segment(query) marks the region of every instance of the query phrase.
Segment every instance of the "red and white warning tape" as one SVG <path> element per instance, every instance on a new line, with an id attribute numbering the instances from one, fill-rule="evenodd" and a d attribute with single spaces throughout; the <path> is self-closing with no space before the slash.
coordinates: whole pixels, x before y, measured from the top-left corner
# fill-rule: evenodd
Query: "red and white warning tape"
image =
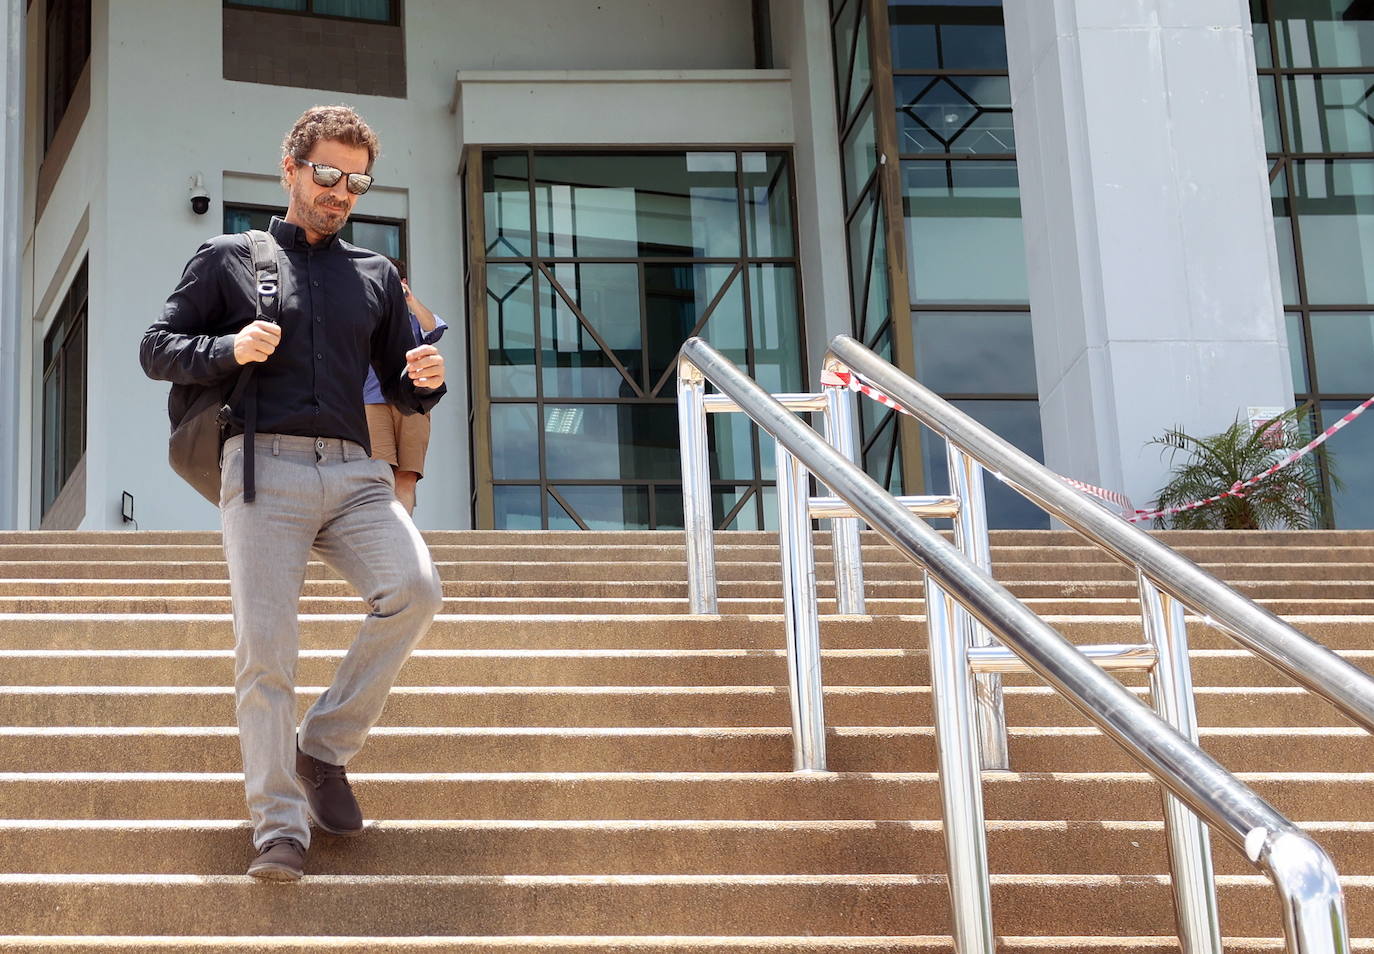
<path id="1" fill-rule="evenodd" d="M 1154 511 L 1135 510 L 1129 499 L 1123 495 L 1069 478 L 1061 477 L 1070 486 L 1120 507 L 1122 517 L 1131 522 L 1138 522 L 1200 508 L 1229 497 L 1244 497 L 1246 490 L 1314 450 L 1374 404 L 1373 395 L 1330 426 L 1305 446 L 1284 458 L 1261 473 L 1243 481 L 1238 481 L 1228 490 L 1208 498 L 1182 505 Z M 880 391 L 859 379 L 858 375 L 849 371 L 827 371 L 822 372 L 821 379 L 822 386 L 844 387 L 867 396 L 900 413 L 909 414 L 902 406 Z"/>

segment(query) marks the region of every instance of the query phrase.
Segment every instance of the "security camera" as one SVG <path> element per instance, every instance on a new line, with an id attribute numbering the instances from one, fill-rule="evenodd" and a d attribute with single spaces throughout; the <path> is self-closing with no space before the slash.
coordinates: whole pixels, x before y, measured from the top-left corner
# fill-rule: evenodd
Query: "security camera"
<path id="1" fill-rule="evenodd" d="M 189 193 L 190 206 L 195 214 L 202 215 L 208 212 L 210 204 L 210 196 L 203 183 L 202 177 L 198 174 L 193 177 Z"/>

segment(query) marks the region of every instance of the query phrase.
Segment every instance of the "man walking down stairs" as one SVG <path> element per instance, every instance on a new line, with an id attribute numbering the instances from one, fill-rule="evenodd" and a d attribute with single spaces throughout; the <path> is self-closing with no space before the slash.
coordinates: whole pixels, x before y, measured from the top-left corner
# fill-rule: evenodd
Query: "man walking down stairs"
<path id="1" fill-rule="evenodd" d="M 348 773 L 369 818 L 357 839 L 316 838 L 305 880 L 279 888 L 243 876 L 250 857 L 232 696 L 233 644 L 226 569 L 216 533 L 0 533 L 0 951 L 490 951 L 663 952 L 949 952 L 951 944 L 918 571 L 875 538 L 864 538 L 869 617 L 822 619 L 830 773 L 792 774 L 776 536 L 753 532 L 718 535 L 722 617 L 689 617 L 681 533 L 440 532 L 425 535 L 443 581 L 444 608 L 404 670 L 368 745 Z M 984 775 L 996 928 L 1003 951 L 1158 952 L 1176 950 L 1158 786 L 1043 684 L 1019 675 L 1006 685 L 1013 772 Z M 1341 871 L 1356 949 L 1374 948 L 1374 748 L 1368 735 L 1197 620 L 1189 629 L 1203 747 L 1327 848 Z M 1164 540 L 1364 669 L 1374 669 L 1374 533 L 1167 533 Z M 993 532 L 994 574 L 1074 642 L 1138 642 L 1140 626 L 1130 572 L 1063 532 Z M 311 563 L 301 606 L 298 714 L 328 685 L 365 608 L 342 581 Z M 1214 838 L 1223 931 L 1229 951 L 1275 950 L 1281 933 L 1277 897 L 1237 852 Z M 822 579 L 822 613 L 833 611 L 833 589 Z"/>

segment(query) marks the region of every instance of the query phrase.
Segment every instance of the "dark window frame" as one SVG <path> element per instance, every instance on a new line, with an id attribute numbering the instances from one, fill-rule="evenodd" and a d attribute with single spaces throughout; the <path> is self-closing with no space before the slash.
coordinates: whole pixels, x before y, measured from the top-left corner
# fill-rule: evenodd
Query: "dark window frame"
<path id="1" fill-rule="evenodd" d="M 523 254 L 493 255 L 486 250 L 485 216 L 474 207 L 486 198 L 484 189 L 469 197 L 468 228 L 481 238 L 470 245 L 475 260 L 469 266 L 484 279 L 468 300 L 472 328 L 486 328 L 486 265 L 529 265 L 536 281 L 543 279 L 539 267 L 563 264 L 633 264 L 641 274 L 641 322 L 646 322 L 644 268 L 656 265 L 735 265 L 739 272 L 728 281 L 748 283 L 750 266 L 788 265 L 794 272 L 802 381 L 807 380 L 806 320 L 802 290 L 795 153 L 791 145 L 635 144 L 618 147 L 483 145 L 468 161 L 476 164 L 478 177 L 484 176 L 487 159 L 516 154 L 525 157 L 530 215 L 530 250 Z M 594 255 L 574 257 L 541 254 L 539 246 L 535 161 L 539 155 L 581 155 L 626 158 L 650 154 L 671 155 L 693 152 L 729 153 L 736 157 L 737 198 L 743 200 L 743 154 L 765 153 L 782 155 L 787 179 L 793 244 L 791 256 L 750 256 L 745 223 L 747 204 L 740 200 L 741 249 L 734 257 L 623 256 Z M 497 487 L 527 487 L 539 489 L 541 525 L 549 526 L 551 497 L 581 529 L 588 529 L 576 510 L 558 492 L 558 487 L 646 487 L 649 527 L 659 527 L 658 494 L 682 489 L 681 479 L 641 478 L 559 478 L 548 475 L 543 427 L 539 430 L 539 478 L 513 479 L 486 476 L 482 481 L 491 492 Z M 671 407 L 677 405 L 672 386 L 665 383 L 661 393 L 632 398 L 557 397 L 544 394 L 542 349 L 536 347 L 535 395 L 492 397 L 484 329 L 482 352 L 472 348 L 473 413 L 486 415 L 489 433 L 491 407 L 498 405 L 532 405 L 540 422 L 546 407 L 606 405 Z M 712 491 L 740 491 L 740 497 L 723 516 L 722 526 L 730 524 L 747 507 L 753 508 L 754 527 L 767 527 L 766 497 L 776 492 L 774 480 L 765 478 L 757 429 L 751 436 L 753 479 L 711 479 Z M 482 489 L 474 479 L 474 525 L 482 526 L 490 515 L 494 521 L 494 492 L 483 501 Z M 493 475 L 492 442 L 488 439 L 484 448 L 473 444 L 472 456 L 485 455 L 478 470 Z M 751 330 L 755 314 L 746 291 L 745 320 Z M 754 334 L 748 334 L 746 350 L 752 365 L 754 350 Z M 539 327 L 539 306 L 536 292 L 536 334 Z"/>
<path id="2" fill-rule="evenodd" d="M 387 0 L 389 7 L 389 19 L 384 20 L 361 17 L 351 17 L 334 14 L 315 12 L 316 0 L 305 0 L 306 10 L 290 10 L 258 5 L 244 0 L 223 0 L 223 8 L 252 12 L 356 23 L 374 24 L 380 26 L 401 26 L 401 0 Z"/>
<path id="3" fill-rule="evenodd" d="M 61 303 L 56 310 L 43 339 L 43 367 L 41 375 L 41 440 L 40 516 L 46 516 L 84 455 L 87 444 L 89 271 L 87 257 L 76 271 Z M 69 392 L 76 387 L 79 412 L 75 421 L 69 419 L 71 404 Z M 69 454 L 69 432 L 74 426 L 79 449 Z M 80 373 L 78 380 L 73 380 L 71 366 L 78 348 Z M 49 381 L 56 378 L 56 406 L 49 404 Z M 56 446 L 50 444 L 48 435 L 53 432 L 57 434 Z"/>
<path id="4" fill-rule="evenodd" d="M 408 264 L 409 239 L 408 234 L 408 219 L 384 216 L 364 215 L 349 215 L 348 224 L 358 222 L 366 224 L 393 225 L 398 226 L 400 237 L 400 254 L 396 256 L 401 262 Z M 241 210 L 253 213 L 264 213 L 277 216 L 285 216 L 282 207 L 257 203 L 225 201 L 222 208 L 222 225 L 231 210 Z"/>
<path id="5" fill-rule="evenodd" d="M 43 149 L 45 154 L 53 142 L 70 106 L 75 90 L 90 59 L 91 45 L 91 0 L 48 0 L 44 23 L 43 134 Z"/>

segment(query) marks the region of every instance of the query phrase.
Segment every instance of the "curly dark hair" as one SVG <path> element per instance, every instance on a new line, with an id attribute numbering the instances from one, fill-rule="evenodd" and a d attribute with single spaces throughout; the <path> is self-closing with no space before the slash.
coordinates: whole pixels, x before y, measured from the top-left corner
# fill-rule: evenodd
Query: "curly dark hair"
<path id="1" fill-rule="evenodd" d="M 304 112 L 289 131 L 282 143 L 283 158 L 304 159 L 320 140 L 338 141 L 350 146 L 367 148 L 368 154 L 368 169 L 369 173 L 380 151 L 380 144 L 377 136 L 357 112 L 347 105 L 313 106 Z M 284 173 L 282 181 L 285 188 L 286 182 Z"/>

